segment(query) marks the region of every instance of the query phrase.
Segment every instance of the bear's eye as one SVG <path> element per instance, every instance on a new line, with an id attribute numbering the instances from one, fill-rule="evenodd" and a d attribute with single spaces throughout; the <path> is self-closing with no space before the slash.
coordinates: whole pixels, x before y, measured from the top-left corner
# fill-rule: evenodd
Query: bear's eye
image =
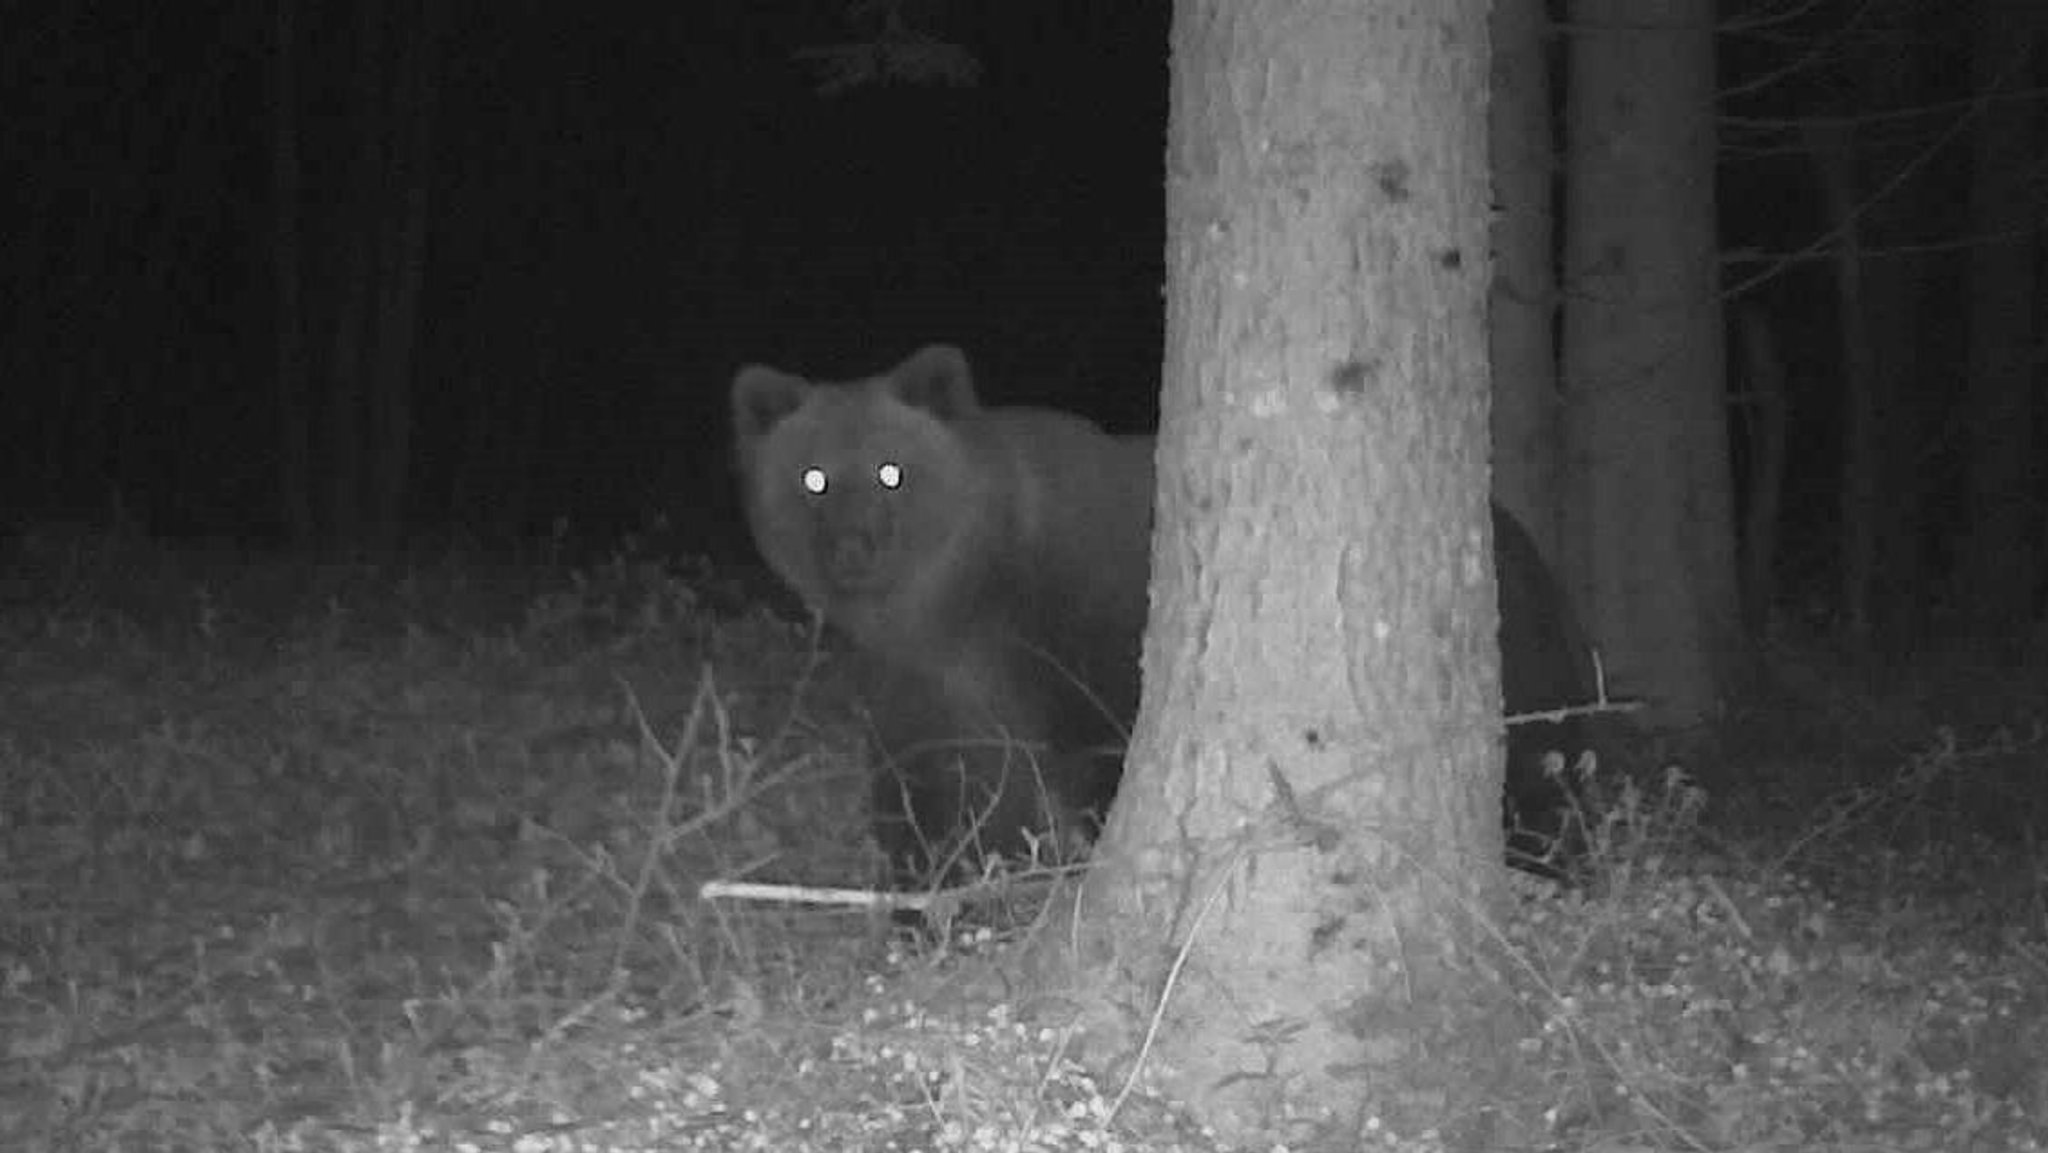
<path id="1" fill-rule="evenodd" d="M 877 467 L 876 476 L 881 487 L 888 490 L 895 490 L 901 487 L 904 481 L 902 465 L 894 462 L 884 462 Z"/>
<path id="2" fill-rule="evenodd" d="M 805 491 L 815 496 L 823 496 L 829 487 L 829 480 L 826 471 L 819 467 L 813 466 L 803 470 L 800 476 L 800 483 Z"/>

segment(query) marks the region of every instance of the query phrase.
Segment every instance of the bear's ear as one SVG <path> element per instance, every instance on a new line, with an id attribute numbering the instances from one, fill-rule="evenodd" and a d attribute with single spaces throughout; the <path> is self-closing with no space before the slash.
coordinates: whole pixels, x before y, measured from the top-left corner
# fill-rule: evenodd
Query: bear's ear
<path id="1" fill-rule="evenodd" d="M 731 395 L 734 425 L 737 436 L 743 442 L 763 436 L 804 403 L 812 387 L 808 381 L 795 375 L 759 365 L 750 365 L 740 370 L 733 381 Z"/>
<path id="2" fill-rule="evenodd" d="M 927 411 L 945 422 L 973 415 L 980 407 L 966 358 L 958 348 L 950 345 L 930 345 L 914 353 L 886 375 L 886 388 L 901 402 Z"/>

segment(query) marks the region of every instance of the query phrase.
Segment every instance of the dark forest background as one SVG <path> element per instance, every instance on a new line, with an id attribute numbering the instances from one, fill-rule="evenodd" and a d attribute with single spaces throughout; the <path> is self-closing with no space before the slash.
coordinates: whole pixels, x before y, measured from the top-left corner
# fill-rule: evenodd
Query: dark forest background
<path id="1" fill-rule="evenodd" d="M 401 510 L 410 530 L 499 538 L 551 532 L 560 517 L 593 540 L 661 514 L 701 529 L 707 550 L 738 546 L 727 475 L 726 384 L 747 360 L 846 377 L 880 369 L 919 344 L 946 339 L 969 348 L 994 398 L 1074 406 L 1131 427 L 1150 421 L 1159 387 L 1166 4 L 1062 2 L 934 5 L 931 12 L 980 67 L 971 84 L 894 80 L 825 93 L 826 68 L 796 55 L 879 31 L 834 3 L 452 4 L 394 14 L 392 5 L 306 4 L 300 79 L 311 297 L 357 241 L 344 224 L 355 135 L 378 128 L 358 83 L 367 20 L 404 21 L 437 55 L 428 224 L 412 378 L 414 472 Z M 17 9 L 5 66 L 18 116 L 7 117 L 8 204 L 5 503 L 19 519 L 103 514 L 112 496 L 154 533 L 280 541 L 272 210 L 272 23 L 267 5 L 72 4 Z"/>
<path id="2" fill-rule="evenodd" d="M 0 39 L 6 200 L 0 203 L 0 523 L 15 533 L 56 522 L 125 523 L 155 536 L 372 554 L 460 540 L 489 547 L 564 535 L 592 548 L 665 519 L 671 548 L 749 564 L 728 473 L 725 390 L 735 368 L 754 360 L 830 378 L 866 374 L 933 340 L 966 347 L 989 399 L 1075 408 L 1122 430 L 1150 427 L 1160 387 L 1166 0 L 587 4 L 316 0 L 188 6 L 63 1 L 8 6 Z M 1906 643 L 1942 626 L 1972 442 L 1960 424 L 1968 325 L 1973 93 L 1970 22 L 1941 0 L 1726 7 L 1721 192 L 1738 477 L 1745 476 L 1758 372 L 1782 388 L 1786 458 L 1774 577 L 1777 604 L 1823 624 L 1839 610 L 1845 342 L 1837 305 L 1841 211 L 1827 174 L 1845 172 L 1866 265 L 1897 299 L 1900 322 L 1875 333 L 1895 384 L 1885 408 L 1884 470 L 1911 479 L 1887 553 L 1882 630 Z M 2010 158 L 2044 204 L 2039 56 L 2017 60 L 2034 129 Z M 2038 466 L 2025 483 L 2022 554 L 2041 556 L 2048 482 Z M 302 299 L 281 294 L 278 261 L 293 250 Z M 2041 256 L 2039 210 L 2029 236 L 2000 238 Z M 286 139 L 294 179 L 278 178 Z"/>

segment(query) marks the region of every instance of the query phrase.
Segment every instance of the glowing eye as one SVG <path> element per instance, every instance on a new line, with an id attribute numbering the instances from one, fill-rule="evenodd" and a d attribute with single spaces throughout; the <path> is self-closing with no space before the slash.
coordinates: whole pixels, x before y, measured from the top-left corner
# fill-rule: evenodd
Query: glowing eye
<path id="1" fill-rule="evenodd" d="M 894 462 L 886 462 L 878 466 L 876 474 L 878 482 L 884 489 L 893 490 L 900 488 L 904 481 L 902 466 Z"/>
<path id="2" fill-rule="evenodd" d="M 800 477 L 800 482 L 805 491 L 813 495 L 823 495 L 829 487 L 828 474 L 821 468 L 814 466 L 803 470 Z"/>

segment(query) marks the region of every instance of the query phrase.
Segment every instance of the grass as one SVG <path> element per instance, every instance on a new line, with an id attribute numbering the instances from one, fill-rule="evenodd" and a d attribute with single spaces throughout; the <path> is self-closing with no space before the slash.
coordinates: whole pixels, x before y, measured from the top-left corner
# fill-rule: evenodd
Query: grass
<path id="1" fill-rule="evenodd" d="M 1149 1150 L 1215 1147 L 1175 1104 L 1135 1095 L 1110 1117 L 1119 1086 L 1096 1084 L 1057 1022 L 1021 1020 L 1008 993 L 1009 939 L 982 928 L 915 948 L 875 915 L 699 901 L 696 887 L 711 877 L 845 884 L 877 873 L 858 815 L 864 791 L 853 690 L 810 635 L 697 573 L 685 577 L 630 552 L 582 573 L 447 560 L 392 572 L 311 566 L 87 534 L 30 538 L 0 561 L 0 1149 Z M 1501 933 L 1513 944 L 1534 1095 L 1515 1111 L 1545 1117 L 1554 1149 L 2048 1149 L 2048 852 L 2038 844 L 2048 754 L 2029 728 L 2047 696 L 2001 672 L 2002 710 L 1920 688 L 1875 690 L 1810 659 L 1787 714 L 1738 722 L 1753 742 L 1716 775 L 1704 831 L 1690 784 L 1653 780 L 1604 788 L 1595 822 L 1599 883 L 1582 893 L 1527 889 Z M 1359 1148 L 1440 1149 L 1436 1136 L 1370 1129 Z"/>

